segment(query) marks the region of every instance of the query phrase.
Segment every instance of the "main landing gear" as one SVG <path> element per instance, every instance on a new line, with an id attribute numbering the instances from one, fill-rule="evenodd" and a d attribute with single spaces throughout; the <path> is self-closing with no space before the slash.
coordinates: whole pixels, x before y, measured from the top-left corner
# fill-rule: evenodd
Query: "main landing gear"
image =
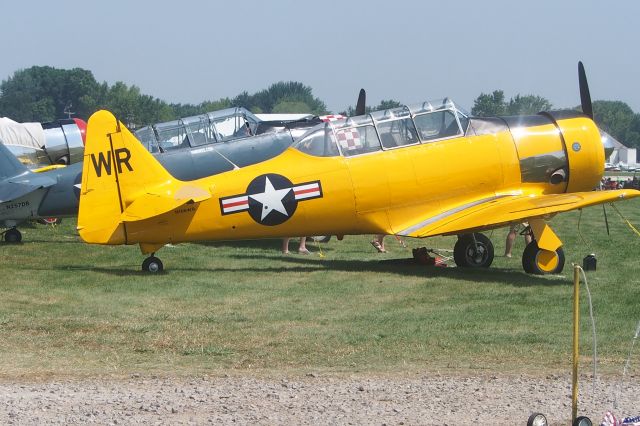
<path id="1" fill-rule="evenodd" d="M 153 255 L 156 253 L 152 253 L 149 257 L 144 260 L 142 264 L 142 271 L 146 272 L 155 273 L 159 273 L 163 271 L 163 265 L 162 261 L 158 258 Z"/>
<path id="2" fill-rule="evenodd" d="M 20 232 L 17 228 L 14 227 L 4 231 L 3 235 L 4 237 L 4 241 L 8 243 L 20 243 L 22 240 L 22 235 Z"/>
<path id="3" fill-rule="evenodd" d="M 490 266 L 494 258 L 494 248 L 490 239 L 483 234 L 478 233 L 459 235 L 454 248 L 454 261 L 458 267 L 479 268 L 483 267 L 486 268 Z M 522 259 L 522 263 L 524 271 L 530 274 L 542 275 L 547 274 L 557 274 L 562 272 L 565 262 L 565 255 L 559 241 L 555 250 L 548 250 L 539 247 L 538 241 L 534 238 L 526 247 L 523 253 Z M 543 232 L 552 232 L 549 227 L 543 224 L 544 228 Z M 535 231 L 531 236 L 535 236 Z M 548 234 L 545 238 L 549 238 Z"/>
<path id="4" fill-rule="evenodd" d="M 494 248 L 490 239 L 483 234 L 479 233 L 468 234 L 460 235 L 454 247 L 454 261 L 458 267 L 489 267 L 494 259 Z"/>

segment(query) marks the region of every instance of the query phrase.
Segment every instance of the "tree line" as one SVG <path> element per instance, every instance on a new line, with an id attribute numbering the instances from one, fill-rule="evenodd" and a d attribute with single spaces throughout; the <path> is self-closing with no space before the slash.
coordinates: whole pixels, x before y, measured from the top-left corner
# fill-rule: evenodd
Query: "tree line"
<path id="1" fill-rule="evenodd" d="M 313 95 L 312 88 L 299 82 L 277 82 L 265 89 L 252 94 L 245 91 L 232 98 L 227 97 L 198 104 L 168 103 L 152 96 L 141 93 L 137 86 L 118 82 L 112 85 L 97 82 L 91 71 L 80 68 L 60 69 L 47 66 L 35 66 L 16 72 L 0 84 L 0 115 L 21 122 L 37 121 L 44 122 L 71 116 L 87 119 L 92 113 L 100 109 L 110 110 L 130 127 L 136 127 L 204 113 L 234 106 L 244 107 L 255 113 L 306 113 L 318 115 L 329 113 L 325 103 Z M 635 113 L 626 103 L 619 101 L 601 101 L 593 102 L 595 121 L 602 129 L 627 146 L 640 148 L 640 114 Z M 533 114 L 555 108 L 546 98 L 533 95 L 518 95 L 506 100 L 503 90 L 496 90 L 489 94 L 482 93 L 476 98 L 471 113 L 476 116 L 488 116 Z M 397 101 L 390 99 L 372 107 L 367 107 L 367 111 L 391 108 L 402 105 Z M 355 106 L 349 106 L 341 113 L 345 115 L 355 115 Z"/>

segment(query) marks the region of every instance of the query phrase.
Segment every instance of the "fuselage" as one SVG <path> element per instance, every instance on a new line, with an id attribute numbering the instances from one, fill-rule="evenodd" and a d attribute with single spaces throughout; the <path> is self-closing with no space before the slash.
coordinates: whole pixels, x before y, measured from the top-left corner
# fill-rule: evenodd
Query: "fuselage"
<path id="1" fill-rule="evenodd" d="M 457 130 L 429 131 L 428 113 L 411 115 L 412 123 L 399 113 L 392 120 L 374 116 L 369 130 L 366 120 L 326 124 L 324 130 L 324 148 L 304 146 L 307 138 L 313 143 L 313 132 L 275 158 L 191 182 L 211 193 L 210 199 L 137 222 L 126 222 L 123 237 L 112 240 L 109 244 L 140 243 L 158 244 L 194 240 L 225 240 L 330 234 L 402 234 L 416 225 L 416 217 L 424 225 L 485 202 L 512 195 L 538 195 L 592 190 L 603 174 L 604 153 L 599 132 L 593 121 L 579 113 L 562 112 L 531 116 L 482 119 L 455 117 Z M 124 204 L 130 203 L 139 195 L 134 192 L 125 196 Z M 335 149 L 326 147 L 336 143 Z M 402 129 L 399 120 L 405 120 Z"/>

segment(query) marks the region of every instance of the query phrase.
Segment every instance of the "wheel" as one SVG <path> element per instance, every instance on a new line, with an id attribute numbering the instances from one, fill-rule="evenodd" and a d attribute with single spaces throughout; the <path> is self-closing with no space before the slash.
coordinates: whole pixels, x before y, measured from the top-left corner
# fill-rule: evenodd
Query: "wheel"
<path id="1" fill-rule="evenodd" d="M 322 236 L 311 236 L 307 238 L 309 238 L 315 242 L 324 243 L 326 243 L 330 241 L 331 237 L 331 235 L 326 235 Z"/>
<path id="2" fill-rule="evenodd" d="M 10 243 L 18 243 L 22 241 L 22 236 L 20 232 L 20 231 L 15 228 L 11 228 L 5 232 L 4 237 L 5 242 Z"/>
<path id="3" fill-rule="evenodd" d="M 154 256 L 150 256 L 143 261 L 142 268 L 143 271 L 153 273 L 158 273 L 163 271 L 163 265 L 162 261 L 158 258 Z"/>
<path id="4" fill-rule="evenodd" d="M 454 247 L 454 261 L 458 267 L 489 267 L 494 259 L 494 248 L 490 239 L 483 234 L 479 233 L 460 235 Z"/>
<path id="5" fill-rule="evenodd" d="M 584 416 L 580 416 L 576 418 L 572 426 L 592 426 L 592 422 L 588 417 Z"/>
<path id="6" fill-rule="evenodd" d="M 548 424 L 546 417 L 541 413 L 534 413 L 528 418 L 527 425 L 528 426 L 547 426 Z"/>
<path id="7" fill-rule="evenodd" d="M 562 247 L 560 247 L 554 252 L 541 249 L 538 246 L 537 241 L 534 240 L 526 246 L 522 256 L 522 263 L 524 271 L 531 274 L 543 275 L 544 274 L 556 274 L 562 272 L 565 261 L 565 256 Z"/>

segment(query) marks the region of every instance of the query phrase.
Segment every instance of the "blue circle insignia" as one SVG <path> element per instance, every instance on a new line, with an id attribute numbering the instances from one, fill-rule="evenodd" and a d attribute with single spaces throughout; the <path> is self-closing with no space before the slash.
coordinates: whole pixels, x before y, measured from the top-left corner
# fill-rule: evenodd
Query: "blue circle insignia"
<path id="1" fill-rule="evenodd" d="M 578 142 L 574 142 L 572 145 L 572 147 L 573 151 L 578 152 L 581 150 L 581 144 Z"/>

